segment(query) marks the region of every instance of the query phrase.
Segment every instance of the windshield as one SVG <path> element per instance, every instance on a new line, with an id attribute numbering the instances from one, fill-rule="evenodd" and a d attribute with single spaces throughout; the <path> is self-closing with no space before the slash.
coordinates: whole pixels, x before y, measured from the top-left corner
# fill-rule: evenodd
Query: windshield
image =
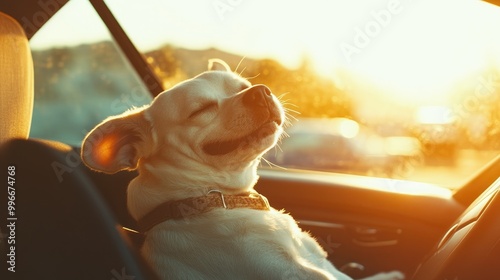
<path id="1" fill-rule="evenodd" d="M 207 59 L 215 57 L 224 59 L 232 68 L 255 84 L 260 83 L 268 85 L 284 104 L 290 125 L 286 129 L 286 134 L 277 147 L 264 155 L 263 168 L 292 168 L 406 179 L 437 184 L 451 188 L 459 187 L 464 181 L 497 155 L 500 148 L 499 110 L 500 98 L 500 15 L 499 8 L 481 1 L 400 1 L 394 0 L 372 1 L 267 1 L 263 0 L 243 1 L 127 1 L 109 0 L 105 2 L 167 88 L 206 69 Z M 67 13 L 78 13 L 78 9 L 68 9 Z M 60 44 L 72 44 L 61 37 Z"/>

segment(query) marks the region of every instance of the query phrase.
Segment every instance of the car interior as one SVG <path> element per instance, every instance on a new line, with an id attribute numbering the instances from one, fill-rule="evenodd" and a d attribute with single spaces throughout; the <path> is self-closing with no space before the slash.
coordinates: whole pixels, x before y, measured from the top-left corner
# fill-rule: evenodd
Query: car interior
<path id="1" fill-rule="evenodd" d="M 138 252 L 143 238 L 126 208 L 126 189 L 129 181 L 136 176 L 135 172 L 123 171 L 112 175 L 94 172 L 83 164 L 80 157 L 80 148 L 56 141 L 29 137 L 33 111 L 35 77 L 29 40 L 67 1 L 35 1 L 24 0 L 13 3 L 6 1 L 0 4 L 0 166 L 10 183 L 1 191 L 0 214 L 2 239 L 0 243 L 2 279 L 158 279 L 155 274 Z M 498 156 L 457 190 L 452 191 L 427 184 L 402 180 L 300 170 L 260 169 L 256 190 L 268 199 L 273 208 L 287 210 L 299 223 L 300 227 L 312 234 L 323 247 L 336 267 L 356 279 L 382 271 L 399 270 L 405 273 L 407 279 L 499 279 L 500 269 L 496 263 L 500 255 L 500 223 L 497 216 L 500 206 L 499 188 L 500 160 Z M 152 96 L 158 95 L 164 87 L 103 2 L 91 0 L 92 4 Z M 26 24 L 26 19 L 37 19 L 35 24 Z"/>

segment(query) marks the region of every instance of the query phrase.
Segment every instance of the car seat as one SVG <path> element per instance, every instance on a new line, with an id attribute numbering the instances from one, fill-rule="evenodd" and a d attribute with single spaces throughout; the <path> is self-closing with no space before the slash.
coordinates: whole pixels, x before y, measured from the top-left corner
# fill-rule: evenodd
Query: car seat
<path id="1" fill-rule="evenodd" d="M 3 183 L 0 193 L 0 279 L 157 279 L 155 275 L 123 235 L 116 218 L 87 174 L 84 165 L 79 163 L 72 148 L 62 143 L 51 141 L 28 139 L 32 114 L 34 95 L 33 63 L 27 38 L 20 24 L 10 16 L 0 12 L 0 165 Z"/>

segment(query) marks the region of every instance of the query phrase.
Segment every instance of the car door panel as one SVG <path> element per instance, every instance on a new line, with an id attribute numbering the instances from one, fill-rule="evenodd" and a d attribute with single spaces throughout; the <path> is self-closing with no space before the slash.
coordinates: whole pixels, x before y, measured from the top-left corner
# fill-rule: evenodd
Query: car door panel
<path id="1" fill-rule="evenodd" d="M 398 269 L 410 274 L 424 256 L 446 231 L 457 216 L 464 211 L 464 207 L 450 197 L 425 195 L 411 195 L 389 190 L 384 191 L 367 185 L 362 186 L 362 181 L 355 175 L 347 179 L 342 175 L 286 171 L 271 171 L 265 170 L 260 172 L 260 178 L 255 189 L 268 198 L 271 205 L 277 209 L 283 209 L 294 217 L 303 229 L 310 232 L 324 248 L 332 262 L 340 267 L 348 263 L 355 262 L 365 267 L 365 273 L 369 274 L 384 270 Z M 377 179 L 373 178 L 374 185 Z"/>

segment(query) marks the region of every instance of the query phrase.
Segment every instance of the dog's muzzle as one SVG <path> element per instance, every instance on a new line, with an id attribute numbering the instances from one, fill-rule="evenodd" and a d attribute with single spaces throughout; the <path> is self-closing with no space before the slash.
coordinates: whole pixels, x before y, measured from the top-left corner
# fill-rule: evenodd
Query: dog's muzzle
<path id="1" fill-rule="evenodd" d="M 274 104 L 274 102 L 271 90 L 265 85 L 255 85 L 245 91 L 242 95 L 242 102 L 244 106 L 258 113 L 262 111 L 266 112 L 266 108 L 269 114 L 268 119 L 275 122 L 280 126 L 282 122 L 281 114 Z"/>
<path id="2" fill-rule="evenodd" d="M 203 145 L 203 150 L 206 154 L 216 156 L 224 155 L 234 151 L 239 148 L 244 148 L 248 147 L 253 143 L 257 143 L 258 141 L 275 133 L 282 124 L 284 120 L 282 114 L 281 109 L 275 98 L 268 87 L 264 85 L 255 85 L 243 91 L 234 97 L 234 101 L 242 105 L 254 121 L 254 129 L 244 136 L 233 139 L 213 141 Z M 236 127 L 233 129 L 240 129 L 240 127 Z"/>

